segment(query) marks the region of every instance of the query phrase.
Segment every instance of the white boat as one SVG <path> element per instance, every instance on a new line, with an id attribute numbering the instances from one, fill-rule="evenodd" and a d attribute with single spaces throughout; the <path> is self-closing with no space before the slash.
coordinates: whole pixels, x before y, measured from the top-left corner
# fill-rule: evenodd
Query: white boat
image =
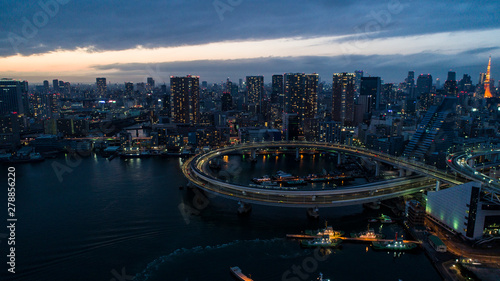
<path id="1" fill-rule="evenodd" d="M 244 281 L 252 281 L 254 280 L 250 278 L 243 274 L 240 268 L 236 266 L 234 267 L 230 267 L 230 270 L 233 275 L 239 280 Z"/>

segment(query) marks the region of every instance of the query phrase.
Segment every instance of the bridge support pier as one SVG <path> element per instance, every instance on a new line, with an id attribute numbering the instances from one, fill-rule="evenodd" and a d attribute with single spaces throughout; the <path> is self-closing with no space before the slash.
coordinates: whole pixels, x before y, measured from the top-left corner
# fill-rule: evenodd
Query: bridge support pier
<path id="1" fill-rule="evenodd" d="M 475 160 L 473 159 L 469 159 L 468 164 L 470 168 L 475 168 Z"/>
<path id="2" fill-rule="evenodd" d="M 246 215 L 250 213 L 252 209 L 252 208 L 251 204 L 240 201 L 238 201 L 238 205 L 239 205 L 237 212 L 238 210 L 238 215 Z"/>
<path id="3" fill-rule="evenodd" d="M 407 172 L 403 169 L 399 169 L 399 177 L 404 177 L 405 176 L 405 172 Z"/>
<path id="4" fill-rule="evenodd" d="M 341 153 L 339 152 L 337 152 L 337 166 L 343 165 L 342 164 L 342 160 Z"/>
<path id="5" fill-rule="evenodd" d="M 251 150 L 251 161 L 254 161 L 258 160 L 256 158 L 256 149 L 254 148 L 252 149 Z"/>
<path id="6" fill-rule="evenodd" d="M 296 148 L 296 155 L 295 156 L 297 157 L 295 157 L 297 161 L 301 158 L 300 157 L 299 148 Z"/>
<path id="7" fill-rule="evenodd" d="M 440 189 L 440 185 L 441 183 L 438 179 L 436 182 L 436 186 L 435 191 L 439 191 Z"/>
<path id="8" fill-rule="evenodd" d="M 316 208 L 308 208 L 307 211 L 307 216 L 310 218 L 314 219 L 318 219 L 319 217 L 319 211 L 318 207 L 314 207 Z"/>
<path id="9" fill-rule="evenodd" d="M 375 175 L 376 177 L 380 176 L 380 163 L 377 161 L 375 161 Z"/>

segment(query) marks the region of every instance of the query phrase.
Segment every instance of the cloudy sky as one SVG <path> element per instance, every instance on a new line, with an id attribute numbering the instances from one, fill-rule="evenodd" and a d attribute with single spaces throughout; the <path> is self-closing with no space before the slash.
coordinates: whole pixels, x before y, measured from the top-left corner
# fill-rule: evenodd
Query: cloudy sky
<path id="1" fill-rule="evenodd" d="M 401 82 L 410 70 L 420 73 L 429 73 L 444 81 L 450 69 L 457 72 L 457 78 L 468 72 L 476 84 L 480 72 L 485 72 L 489 55 L 492 55 L 492 78 L 500 79 L 500 22 L 499 1 L 452 1 L 406 0 L 358 1 L 320 0 L 316 1 L 222 0 L 169 0 L 165 1 L 99 0 L 78 1 L 74 0 L 9 1 L 0 0 L 1 9 L 0 44 L 0 76 L 18 79 L 36 83 L 57 78 L 69 82 L 95 82 L 95 77 L 106 77 L 113 83 L 146 81 L 146 77 L 154 77 L 157 82 L 168 82 L 170 75 L 200 75 L 202 80 L 217 82 L 230 78 L 235 81 L 248 75 L 263 75 L 268 83 L 272 74 L 290 72 L 319 73 L 323 80 L 330 81 L 332 73 L 364 70 L 367 75 L 380 76 L 386 82 Z"/>

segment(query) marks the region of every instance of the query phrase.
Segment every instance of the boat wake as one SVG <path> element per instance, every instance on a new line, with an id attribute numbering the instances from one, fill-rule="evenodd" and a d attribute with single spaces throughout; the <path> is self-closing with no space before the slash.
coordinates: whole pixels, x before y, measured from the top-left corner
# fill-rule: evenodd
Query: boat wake
<path id="1" fill-rule="evenodd" d="M 188 249 L 184 248 L 180 248 L 167 255 L 162 256 L 149 263 L 144 270 L 136 275 L 134 279 L 136 281 L 146 281 L 150 280 L 151 276 L 156 273 L 169 262 L 175 262 L 180 260 L 193 258 L 193 256 L 208 255 L 214 254 L 219 250 L 241 246 L 250 249 L 254 249 L 258 247 L 267 247 L 271 244 L 282 241 L 283 242 L 287 241 L 283 238 L 263 239 L 246 240 L 235 240 L 228 243 L 211 246 L 198 246 Z M 286 259 L 293 258 L 294 255 L 276 255 L 279 257 Z"/>

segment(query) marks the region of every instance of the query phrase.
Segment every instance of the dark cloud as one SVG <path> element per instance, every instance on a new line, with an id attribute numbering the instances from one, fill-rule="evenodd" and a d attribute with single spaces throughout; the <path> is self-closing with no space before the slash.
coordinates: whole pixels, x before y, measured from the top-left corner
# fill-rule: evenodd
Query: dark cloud
<path id="1" fill-rule="evenodd" d="M 18 52 L 24 55 L 42 53 L 58 49 L 72 50 L 79 47 L 93 46 L 98 50 L 119 50 L 131 48 L 139 45 L 147 47 L 178 46 L 228 40 L 266 39 L 295 36 L 308 37 L 350 34 L 368 31 L 382 31 L 378 33 L 369 33 L 371 38 L 431 33 L 447 31 L 495 28 L 500 27 L 498 9 L 493 1 L 468 1 L 458 4 L 454 1 L 420 1 L 400 0 L 374 1 L 362 0 L 354 1 L 324 0 L 320 1 L 216 0 L 133 1 L 129 0 L 89 0 L 83 1 L 65 0 L 17 1 L 0 0 L 2 24 L 0 31 L 0 56 L 8 56 Z M 50 3 L 46 9 L 39 3 Z"/>

